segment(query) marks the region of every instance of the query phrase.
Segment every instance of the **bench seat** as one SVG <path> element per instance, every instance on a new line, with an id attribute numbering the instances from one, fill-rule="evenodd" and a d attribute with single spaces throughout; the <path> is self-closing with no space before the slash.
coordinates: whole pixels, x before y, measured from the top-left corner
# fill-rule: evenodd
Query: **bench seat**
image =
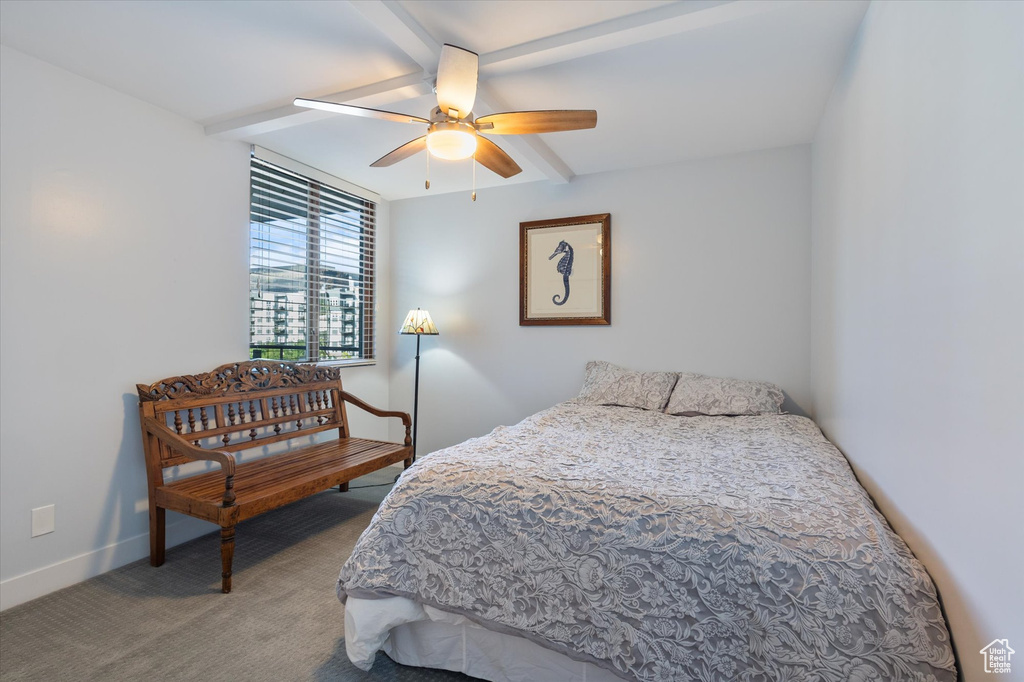
<path id="1" fill-rule="evenodd" d="M 155 489 L 156 503 L 163 507 L 174 509 L 187 504 L 191 515 L 216 523 L 241 521 L 367 474 L 386 466 L 403 461 L 408 455 L 407 448 L 398 444 L 366 439 L 348 438 L 340 441 L 330 441 L 312 446 L 243 463 L 236 465 L 234 481 L 235 504 L 230 507 L 223 506 L 224 475 L 218 470 L 196 475 L 169 483 Z"/>

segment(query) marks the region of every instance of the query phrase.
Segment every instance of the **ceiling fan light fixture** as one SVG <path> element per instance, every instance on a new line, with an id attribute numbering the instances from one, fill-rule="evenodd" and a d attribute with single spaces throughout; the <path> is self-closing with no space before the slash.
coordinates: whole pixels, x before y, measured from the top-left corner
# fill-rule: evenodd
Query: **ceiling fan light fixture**
<path id="1" fill-rule="evenodd" d="M 439 122 L 431 125 L 426 138 L 426 145 L 429 152 L 432 156 L 445 160 L 463 160 L 473 156 L 477 147 L 477 136 L 475 128 L 471 125 L 460 122 Z"/>
<path id="2" fill-rule="evenodd" d="M 513 159 L 486 135 L 524 135 L 595 128 L 597 121 L 597 112 L 592 110 L 547 110 L 502 112 L 488 114 L 476 120 L 473 113 L 479 78 L 479 56 L 472 51 L 445 43 L 441 50 L 435 85 L 437 104 L 430 113 L 429 119 L 405 114 L 333 102 L 295 98 L 295 106 L 314 108 L 336 113 L 404 123 L 427 124 L 427 133 L 398 147 L 371 164 L 374 168 L 389 167 L 426 149 L 429 175 L 429 156 L 444 160 L 474 159 L 473 170 L 475 179 L 475 161 L 503 178 L 509 178 L 523 171 Z M 425 184 L 429 190 L 429 177 Z"/>

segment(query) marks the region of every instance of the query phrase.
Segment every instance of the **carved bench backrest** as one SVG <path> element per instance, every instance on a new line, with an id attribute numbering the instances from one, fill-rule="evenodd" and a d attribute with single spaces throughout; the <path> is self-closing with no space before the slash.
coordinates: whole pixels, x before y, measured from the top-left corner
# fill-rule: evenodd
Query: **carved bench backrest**
<path id="1" fill-rule="evenodd" d="M 141 416 L 154 418 L 199 447 L 233 452 L 253 448 L 332 429 L 338 429 L 340 438 L 348 435 L 347 415 L 340 394 L 342 389 L 339 368 L 264 360 L 254 360 L 223 365 L 207 373 L 170 377 L 149 385 L 137 384 Z M 159 452 L 149 452 L 155 439 L 146 438 L 146 454 L 150 465 L 163 469 L 190 461 L 162 446 Z"/>

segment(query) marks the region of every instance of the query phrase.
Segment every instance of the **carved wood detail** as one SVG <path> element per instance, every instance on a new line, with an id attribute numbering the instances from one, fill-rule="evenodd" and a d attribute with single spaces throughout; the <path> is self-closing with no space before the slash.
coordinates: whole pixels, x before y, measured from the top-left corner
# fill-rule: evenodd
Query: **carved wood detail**
<path id="1" fill-rule="evenodd" d="M 207 373 L 170 377 L 149 385 L 137 384 L 137 390 L 141 401 L 173 400 L 178 398 L 219 394 L 256 392 L 274 388 L 294 387 L 301 388 L 308 384 L 336 381 L 340 379 L 339 367 L 328 367 L 311 364 L 261 360 L 225 364 Z"/>

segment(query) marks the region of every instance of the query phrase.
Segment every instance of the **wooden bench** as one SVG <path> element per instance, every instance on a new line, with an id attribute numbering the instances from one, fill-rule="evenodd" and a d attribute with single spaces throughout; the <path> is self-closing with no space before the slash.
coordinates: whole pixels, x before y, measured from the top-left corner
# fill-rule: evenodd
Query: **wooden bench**
<path id="1" fill-rule="evenodd" d="M 350 480 L 403 460 L 407 468 L 412 462 L 411 420 L 408 413 L 376 409 L 343 390 L 338 367 L 259 360 L 224 365 L 204 374 L 171 377 L 149 385 L 137 384 L 149 493 L 151 565 L 163 565 L 165 552 L 165 513 L 168 509 L 219 524 L 221 531 L 222 592 L 230 592 L 235 526 L 238 522 L 337 485 L 344 493 Z M 400 418 L 405 426 L 404 445 L 350 437 L 346 402 L 377 416 Z M 219 464 L 219 469 L 164 482 L 164 469 L 204 459 Z M 272 451 L 268 456 L 237 462 L 235 452 L 255 449 Z M 337 439 L 324 440 L 310 437 L 329 430 L 338 430 Z"/>

